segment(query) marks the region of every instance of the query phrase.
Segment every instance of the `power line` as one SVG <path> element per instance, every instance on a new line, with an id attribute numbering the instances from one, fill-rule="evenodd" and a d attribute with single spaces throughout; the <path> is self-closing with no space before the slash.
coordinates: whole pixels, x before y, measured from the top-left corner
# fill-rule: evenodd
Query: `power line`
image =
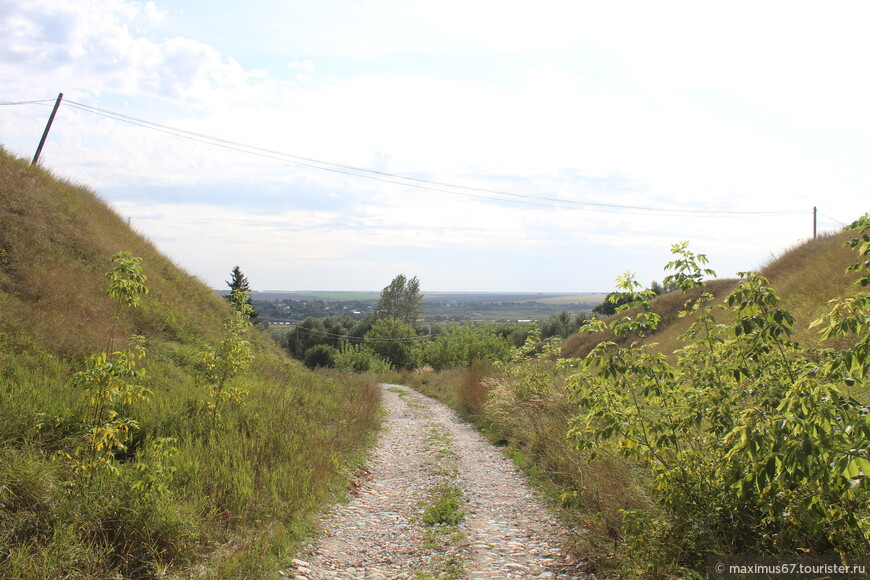
<path id="1" fill-rule="evenodd" d="M 45 104 L 49 103 L 54 102 L 54 99 L 42 99 L 40 100 L 32 100 L 12 102 L 0 102 L 0 106 L 16 105 L 37 104 Z"/>
<path id="2" fill-rule="evenodd" d="M 718 211 L 682 209 L 667 209 L 598 202 L 586 202 L 525 194 L 520 194 L 484 188 L 460 185 L 391 173 L 311 158 L 223 139 L 151 122 L 120 113 L 108 111 L 68 100 L 71 105 L 83 110 L 148 128 L 152 127 L 179 136 L 191 138 L 210 144 L 223 144 L 234 150 L 251 153 L 258 152 L 265 153 L 264 157 L 286 160 L 310 167 L 322 169 L 339 168 L 341 173 L 362 177 L 370 175 L 384 177 L 379 181 L 397 182 L 392 180 L 401 180 L 400 185 L 414 185 L 405 182 L 415 182 L 438 188 L 422 187 L 422 188 L 447 193 L 455 193 L 488 199 L 500 199 L 487 196 L 480 196 L 445 190 L 440 188 L 448 188 L 515 198 L 539 200 L 558 203 L 563 203 L 606 208 L 637 210 L 647 212 L 672 212 L 698 214 L 733 215 L 771 215 L 796 214 L 801 212 Z"/>
<path id="3" fill-rule="evenodd" d="M 322 160 L 264 148 L 156 123 L 121 113 L 106 110 L 66 99 L 65 104 L 79 110 L 115 120 L 198 142 L 260 157 L 272 159 L 320 170 L 430 191 L 475 198 L 526 205 L 607 213 L 616 213 L 640 215 L 657 215 L 665 217 L 771 217 L 803 214 L 799 211 L 739 211 L 666 208 L 574 200 L 544 196 L 506 192 L 492 189 L 460 185 L 408 176 Z M 48 103 L 52 100 L 33 100 L 7 104 L 19 104 Z"/>
<path id="4" fill-rule="evenodd" d="M 820 211 L 818 213 L 823 216 L 835 222 L 844 227 L 848 224 L 839 220 Z"/>
<path id="5" fill-rule="evenodd" d="M 296 323 L 289 326 L 297 330 L 301 330 L 308 333 L 328 338 L 341 339 L 345 339 L 351 342 L 365 343 L 370 342 L 416 342 L 431 339 L 434 335 L 422 335 L 410 338 L 374 338 L 360 337 L 348 335 L 341 335 L 300 326 L 303 323 Z"/>

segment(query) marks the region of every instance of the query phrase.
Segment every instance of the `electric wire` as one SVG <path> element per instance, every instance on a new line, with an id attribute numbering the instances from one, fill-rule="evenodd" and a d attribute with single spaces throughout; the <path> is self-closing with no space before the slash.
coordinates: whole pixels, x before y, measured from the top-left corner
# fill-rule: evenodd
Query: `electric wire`
<path id="1" fill-rule="evenodd" d="M 654 214 L 670 217 L 689 215 L 700 217 L 767 217 L 791 215 L 802 213 L 797 211 L 741 211 L 664 208 L 572 200 L 561 198 L 514 193 L 478 187 L 460 185 L 385 172 L 301 156 L 224 139 L 152 122 L 121 113 L 109 111 L 67 99 L 65 103 L 74 108 L 112 119 L 199 142 L 240 152 L 332 172 L 431 191 L 491 200 L 564 209 L 577 209 L 609 213 L 622 213 L 640 215 Z"/>
<path id="2" fill-rule="evenodd" d="M 247 154 L 330 172 L 424 190 L 487 200 L 551 208 L 635 215 L 655 215 L 665 217 L 741 217 L 745 218 L 786 216 L 804 213 L 799 211 L 742 211 L 665 208 L 574 200 L 544 196 L 514 193 L 485 188 L 452 184 L 439 181 L 407 176 L 306 157 L 211 136 L 161 124 L 67 99 L 63 104 L 85 112 L 197 142 Z M 54 99 L 9 102 L 4 104 L 50 104 Z"/>
<path id="3" fill-rule="evenodd" d="M 10 102 L 0 102 L 0 106 L 18 105 L 35 104 L 41 104 L 53 102 L 55 101 L 53 100 L 40 99 L 42 100 L 33 100 Z"/>
<path id="4" fill-rule="evenodd" d="M 300 325 L 303 323 L 294 323 L 286 326 L 312 334 L 328 338 L 343 339 L 353 342 L 363 343 L 370 342 L 414 342 L 427 340 L 431 339 L 434 335 L 421 335 L 410 338 L 374 338 L 360 337 L 348 335 L 343 335 L 307 328 Z"/>
<path id="5" fill-rule="evenodd" d="M 824 217 L 825 217 L 831 220 L 844 227 L 848 224 L 839 220 L 820 211 L 818 213 Z"/>

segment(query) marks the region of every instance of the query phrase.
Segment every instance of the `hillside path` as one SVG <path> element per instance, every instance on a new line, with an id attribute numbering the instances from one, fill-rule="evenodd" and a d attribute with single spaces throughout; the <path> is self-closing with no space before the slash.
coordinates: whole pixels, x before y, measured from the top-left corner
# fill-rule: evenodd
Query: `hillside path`
<path id="1" fill-rule="evenodd" d="M 531 579 L 572 580 L 596 578 L 585 571 L 583 566 L 561 550 L 569 535 L 530 488 L 514 464 L 446 406 L 401 385 L 382 385 L 386 416 L 384 429 L 350 501 L 335 507 L 323 517 L 320 540 L 309 548 L 282 574 L 301 580 L 363 579 L 367 580 L 457 578 L 474 580 L 527 578 Z M 446 485 L 461 488 L 464 519 L 456 526 L 427 526 L 422 519 L 426 504 Z"/>

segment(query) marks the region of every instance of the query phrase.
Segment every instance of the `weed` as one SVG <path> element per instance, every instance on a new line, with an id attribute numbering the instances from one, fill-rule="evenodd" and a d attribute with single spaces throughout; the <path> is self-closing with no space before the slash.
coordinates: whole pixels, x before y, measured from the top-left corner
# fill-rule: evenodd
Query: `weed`
<path id="1" fill-rule="evenodd" d="M 250 391 L 242 386 L 230 384 L 232 380 L 247 368 L 253 360 L 250 343 L 245 339 L 245 334 L 251 325 L 250 318 L 253 309 L 248 302 L 248 293 L 244 291 L 234 291 L 230 296 L 233 309 L 224 324 L 225 336 L 218 347 L 200 352 L 196 375 L 197 382 L 206 388 L 211 398 L 206 405 L 211 412 L 211 428 L 214 432 L 218 420 L 220 404 L 225 401 L 236 406 L 242 405 Z"/>
<path id="2" fill-rule="evenodd" d="M 396 387 L 389 387 L 388 391 L 395 393 L 411 408 L 424 409 L 429 408 L 426 404 L 410 393 L 403 389 Z"/>
<path id="3" fill-rule="evenodd" d="M 866 535 L 870 514 L 866 474 L 870 472 L 870 432 L 866 420 L 866 406 L 849 393 L 870 374 L 867 313 L 870 308 L 870 294 L 833 301 L 830 313 L 810 326 L 822 326 L 821 339 L 854 337 L 854 345 L 843 349 L 810 350 L 790 338 L 795 317 L 780 306 L 780 299 L 765 277 L 750 271 L 720 306 L 707 293 L 687 301 L 681 316 L 693 319 L 675 361 L 650 351 L 647 344 L 636 342 L 626 346 L 602 340 L 581 363 L 569 381 L 580 409 L 571 433 L 578 446 L 593 452 L 616 449 L 623 456 L 650 468 L 651 490 L 661 513 L 627 512 L 623 530 L 628 546 L 661 569 L 702 566 L 701 553 L 786 553 L 801 550 L 813 553 L 866 553 L 870 548 Z M 655 331 L 659 318 L 650 314 L 648 297 L 636 291 L 632 278 L 624 277 L 619 284 L 628 300 L 617 317 L 606 325 L 614 336 L 643 336 Z M 703 256 L 690 253 L 684 243 L 672 248 L 678 258 L 667 265 L 676 272 L 667 278 L 686 291 L 699 287 Z M 734 321 L 729 325 L 717 324 L 713 312 L 728 309 Z M 870 218 L 866 217 L 852 225 L 870 240 Z M 865 255 L 870 253 L 868 242 L 855 244 Z M 863 269 L 866 262 L 859 262 L 853 270 Z M 589 328 L 606 326 L 600 321 Z"/>
<path id="4" fill-rule="evenodd" d="M 434 553 L 425 570 L 418 570 L 414 578 L 434 578 L 449 579 L 462 577 L 463 560 L 456 552 L 456 548 L 464 536 L 457 528 L 464 518 L 462 490 L 456 482 L 458 475 L 456 463 L 457 459 L 449 432 L 438 422 L 429 422 L 427 426 L 427 435 L 425 442 L 427 450 L 435 460 L 431 470 L 438 480 L 428 492 L 427 497 L 421 504 L 422 510 L 421 520 L 426 527 L 423 548 Z"/>
<path id="5" fill-rule="evenodd" d="M 146 279 L 141 270 L 141 260 L 128 252 L 120 252 L 113 257 L 114 267 L 105 275 L 109 282 L 107 293 L 110 297 L 117 298 L 117 302 L 107 346 L 104 352 L 88 359 L 86 369 L 77 373 L 72 384 L 86 393 L 89 410 L 83 419 L 86 425 L 87 433 L 84 443 L 76 448 L 72 454 L 62 453 L 73 462 L 73 470 L 84 477 L 83 481 L 90 482 L 92 471 L 98 467 L 104 467 L 116 475 L 118 471 L 114 463 L 115 454 L 126 450 L 126 444 L 132 430 L 139 428 L 138 422 L 129 418 L 122 418 L 115 409 L 115 404 L 130 405 L 134 399 L 147 400 L 149 393 L 148 389 L 129 381 L 142 378 L 142 372 L 136 368 L 138 362 L 146 353 L 138 336 L 134 348 L 118 352 L 114 351 L 114 339 L 122 304 L 131 307 L 138 305 L 141 294 L 147 294 Z"/>
<path id="6" fill-rule="evenodd" d="M 430 498 L 425 507 L 422 519 L 425 524 L 431 526 L 457 526 L 464 518 L 464 512 L 461 508 L 462 489 L 454 484 L 442 482 L 432 489 Z"/>

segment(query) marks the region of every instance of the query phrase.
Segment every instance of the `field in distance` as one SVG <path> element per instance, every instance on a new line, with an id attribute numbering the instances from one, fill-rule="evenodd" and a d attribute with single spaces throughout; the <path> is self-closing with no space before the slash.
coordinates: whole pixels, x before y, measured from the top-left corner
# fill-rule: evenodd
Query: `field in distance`
<path id="1" fill-rule="evenodd" d="M 564 310 L 574 313 L 590 310 L 603 301 L 606 294 L 598 293 L 495 292 L 428 292 L 423 295 L 423 319 L 428 322 L 463 321 L 540 320 Z M 264 322 L 300 321 L 310 316 L 317 318 L 336 315 L 344 315 L 361 318 L 375 310 L 380 295 L 380 291 L 254 291 L 251 297 Z"/>
<path id="2" fill-rule="evenodd" d="M 423 302 L 539 302 L 545 304 L 586 304 L 597 305 L 605 299 L 606 293 L 591 292 L 587 293 L 518 292 L 424 292 Z M 253 299 L 260 301 L 291 300 L 357 301 L 378 301 L 381 291 L 254 291 L 251 295 Z"/>

